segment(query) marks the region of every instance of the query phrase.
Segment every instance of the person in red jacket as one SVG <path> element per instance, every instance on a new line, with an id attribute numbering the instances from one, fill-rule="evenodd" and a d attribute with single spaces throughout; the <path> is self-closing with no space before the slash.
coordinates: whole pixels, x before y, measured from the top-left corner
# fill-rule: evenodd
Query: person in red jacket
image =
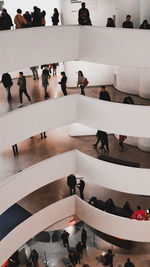
<path id="1" fill-rule="evenodd" d="M 147 220 L 147 216 L 145 211 L 140 208 L 142 207 L 138 206 L 137 209 L 137 211 L 136 211 L 132 214 L 131 219 L 135 219 L 140 221 L 143 220 Z"/>

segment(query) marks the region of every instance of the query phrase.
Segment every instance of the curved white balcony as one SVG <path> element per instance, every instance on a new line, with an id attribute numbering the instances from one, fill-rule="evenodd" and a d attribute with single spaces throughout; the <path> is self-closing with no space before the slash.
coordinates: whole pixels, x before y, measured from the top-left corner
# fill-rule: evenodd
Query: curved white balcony
<path id="1" fill-rule="evenodd" d="M 150 107 L 148 106 L 127 105 L 118 103 L 109 102 L 78 95 L 71 95 L 69 96 L 49 100 L 24 107 L 8 113 L 0 117 L 0 123 L 1 127 L 0 136 L 0 150 L 4 150 L 8 148 L 12 145 L 21 142 L 30 137 L 45 131 L 71 124 L 77 122 L 85 126 L 95 129 L 100 129 L 109 133 L 122 134 L 127 136 L 142 137 L 150 137 L 150 132 L 149 119 Z"/>
<path id="2" fill-rule="evenodd" d="M 57 202 L 51 205 L 32 216 L 28 219 L 18 226 L 5 237 L 0 243 L 0 250 L 1 254 L 0 261 L 1 266 L 11 255 L 31 238 L 43 230 L 64 219 L 73 215 L 75 215 L 92 227 L 96 229 L 109 235 L 114 236 L 118 238 L 140 242 L 150 242 L 149 231 L 149 221 L 140 221 L 132 220 L 116 216 L 102 211 L 93 207 L 77 197 L 78 196 L 73 196 Z M 64 207 L 68 207 L 65 210 Z"/>
<path id="3" fill-rule="evenodd" d="M 59 26 L 55 27 L 44 27 L 24 29 L 9 31 L 4 31 L 0 32 L 1 40 L 0 46 L 1 50 L 1 59 L 0 74 L 17 70 L 20 70 L 30 66 L 34 66 L 51 62 L 61 62 L 75 60 L 80 60 L 104 64 L 128 67 L 150 68 L 150 62 L 148 57 L 150 38 L 148 30 L 125 29 L 115 28 L 109 28 L 89 26 L 85 27 L 79 26 Z"/>
<path id="4" fill-rule="evenodd" d="M 127 167 L 109 163 L 99 160 L 78 151 L 79 150 L 74 150 L 56 156 L 28 168 L 12 177 L 0 185 L 0 215 L 11 206 L 16 203 L 23 198 L 38 189 L 46 185 L 69 175 L 72 173 L 76 173 L 82 177 L 83 176 L 86 183 L 91 183 L 99 185 L 108 189 L 114 190 L 127 193 L 149 196 L 150 174 L 150 169 L 139 169 L 131 167 Z M 6 198 L 6 195 L 9 195 L 9 198 Z"/>

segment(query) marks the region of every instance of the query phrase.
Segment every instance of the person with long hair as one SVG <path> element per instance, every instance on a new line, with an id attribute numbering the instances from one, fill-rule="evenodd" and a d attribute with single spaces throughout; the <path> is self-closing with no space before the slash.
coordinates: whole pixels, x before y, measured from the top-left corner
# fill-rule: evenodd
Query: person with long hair
<path id="1" fill-rule="evenodd" d="M 54 12 L 52 18 L 51 16 L 52 20 L 53 26 L 56 25 L 58 25 L 59 21 L 59 13 L 57 9 L 58 8 L 54 8 Z"/>
<path id="2" fill-rule="evenodd" d="M 81 91 L 81 95 L 85 95 L 84 88 L 85 90 L 85 85 L 84 81 L 85 83 L 85 78 L 82 71 L 78 71 L 78 77 L 77 88 L 80 84 Z"/>

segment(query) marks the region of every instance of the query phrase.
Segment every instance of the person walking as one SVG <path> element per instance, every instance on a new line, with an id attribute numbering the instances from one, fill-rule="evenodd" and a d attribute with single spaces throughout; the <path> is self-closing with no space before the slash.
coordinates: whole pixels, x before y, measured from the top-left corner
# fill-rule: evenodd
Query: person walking
<path id="1" fill-rule="evenodd" d="M 44 88 L 45 92 L 45 99 L 49 97 L 49 95 L 47 91 L 47 88 L 49 84 L 48 80 L 49 76 L 49 70 L 46 68 L 45 68 L 42 73 L 42 84 Z"/>
<path id="2" fill-rule="evenodd" d="M 2 79 L 1 82 L 2 82 L 4 87 L 6 88 L 7 92 L 7 97 L 8 103 L 12 98 L 11 91 L 10 90 L 13 84 L 12 79 L 9 73 L 5 73 L 2 75 Z"/>
<path id="3" fill-rule="evenodd" d="M 38 74 L 38 66 L 34 66 L 29 68 L 31 69 L 33 74 L 34 80 L 38 80 L 39 79 Z"/>
<path id="4" fill-rule="evenodd" d="M 67 179 L 67 184 L 70 189 L 70 195 L 76 194 L 76 186 L 77 182 L 76 181 L 76 177 L 72 174 L 68 176 Z"/>
<path id="5" fill-rule="evenodd" d="M 57 9 L 58 8 L 54 8 L 54 12 L 52 18 L 51 16 L 53 26 L 58 25 L 59 21 L 59 13 Z"/>
<path id="6" fill-rule="evenodd" d="M 78 13 L 78 19 L 79 25 L 92 25 L 90 17 L 90 15 L 89 11 L 86 7 L 85 1 L 84 3 L 83 1 L 81 4 L 81 8 Z"/>
<path id="7" fill-rule="evenodd" d="M 14 22 L 16 26 L 16 29 L 20 29 L 26 27 L 27 26 L 27 22 L 23 16 L 22 15 L 22 10 L 21 9 L 17 9 L 17 14 L 14 19 Z"/>
<path id="8" fill-rule="evenodd" d="M 79 242 L 78 242 L 76 246 L 76 250 L 78 254 L 79 261 L 79 265 L 81 263 L 80 260 L 82 259 L 83 253 L 84 245 L 82 241 L 81 241 Z"/>
<path id="9" fill-rule="evenodd" d="M 26 86 L 26 79 L 24 75 L 23 76 L 23 72 L 19 72 L 19 78 L 17 84 L 19 86 L 19 90 L 20 102 L 21 106 L 23 104 L 22 97 L 23 92 L 24 93 L 28 99 L 30 103 L 31 101 L 31 99 L 27 91 Z"/>
<path id="10" fill-rule="evenodd" d="M 83 201 L 84 199 L 84 192 L 83 194 L 85 186 L 85 182 L 81 179 L 80 178 L 80 183 L 78 185 L 79 191 L 80 193 L 80 197 Z"/>
<path id="11" fill-rule="evenodd" d="M 61 89 L 65 97 L 67 95 L 66 86 L 67 81 L 67 77 L 65 73 L 66 72 L 61 72 L 62 79 L 61 80 L 59 83 L 61 85 Z"/>
<path id="12" fill-rule="evenodd" d="M 83 247 L 86 248 L 87 237 L 87 233 L 85 229 L 83 227 L 81 234 L 81 242 L 83 243 Z"/>
<path id="13" fill-rule="evenodd" d="M 78 77 L 77 88 L 80 84 L 81 91 L 81 95 L 85 95 L 84 88 L 85 90 L 85 78 L 82 71 L 78 71 Z"/>
<path id="14" fill-rule="evenodd" d="M 102 145 L 101 145 L 100 149 L 105 150 L 105 145 L 108 152 L 109 151 L 108 138 L 108 136 L 106 132 L 98 130 L 96 134 L 97 140 L 97 141 L 94 145 L 93 143 L 93 147 L 97 148 L 98 143 L 101 141 Z"/>
<path id="15" fill-rule="evenodd" d="M 69 252 L 69 238 L 70 234 L 65 230 L 64 230 L 61 236 L 61 238 L 63 242 L 64 247 L 68 247 L 67 248 Z"/>

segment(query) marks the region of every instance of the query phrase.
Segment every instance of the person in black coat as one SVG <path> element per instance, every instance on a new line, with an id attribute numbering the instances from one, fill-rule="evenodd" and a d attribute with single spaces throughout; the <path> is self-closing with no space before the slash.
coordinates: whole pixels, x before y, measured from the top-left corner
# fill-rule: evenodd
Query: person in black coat
<path id="1" fill-rule="evenodd" d="M 134 101 L 132 97 L 130 96 L 128 96 L 124 98 L 123 103 L 128 104 L 134 104 Z"/>
<path id="2" fill-rule="evenodd" d="M 3 9 L 0 17 L 0 30 L 10 30 L 13 25 L 12 20 L 10 15 L 8 14 L 6 9 Z"/>
<path id="3" fill-rule="evenodd" d="M 135 266 L 130 260 L 130 258 L 128 258 L 126 263 L 125 263 L 124 267 L 135 267 Z"/>
<path id="4" fill-rule="evenodd" d="M 70 189 L 70 195 L 76 194 L 76 186 L 77 182 L 76 181 L 76 177 L 72 174 L 68 176 L 67 179 L 67 184 Z"/>
<path id="5" fill-rule="evenodd" d="M 108 152 L 109 151 L 108 138 L 108 136 L 106 132 L 98 130 L 96 134 L 97 140 L 97 141 L 94 145 L 93 143 L 93 147 L 95 147 L 95 149 L 100 141 L 101 141 L 102 145 L 101 145 L 100 149 L 104 149 L 105 151 L 105 145 Z"/>
<path id="6" fill-rule="evenodd" d="M 61 80 L 59 83 L 61 86 L 62 91 L 65 97 L 66 94 L 67 96 L 66 85 L 67 81 L 67 77 L 65 73 L 66 72 L 61 72 L 62 79 Z"/>
<path id="7" fill-rule="evenodd" d="M 37 261 L 38 263 L 39 256 L 36 250 L 34 250 L 36 249 L 32 250 L 30 255 L 29 260 L 32 260 L 34 266 L 36 267 L 37 265 Z"/>
<path id="8" fill-rule="evenodd" d="M 104 209 L 106 212 L 114 214 L 116 208 L 115 207 L 113 200 L 111 198 L 107 200 L 105 204 L 105 209 Z"/>
<path id="9" fill-rule="evenodd" d="M 131 218 L 132 214 L 134 213 L 132 209 L 131 208 L 130 203 L 127 201 L 126 201 L 123 207 L 123 210 L 128 214 L 128 218 Z"/>
<path id="10" fill-rule="evenodd" d="M 79 25 L 92 25 L 91 23 L 89 11 L 85 6 L 85 2 L 82 2 L 81 4 L 81 8 L 78 13 L 78 19 Z"/>
<path id="11" fill-rule="evenodd" d="M 26 79 L 24 75 L 23 77 L 23 72 L 19 72 L 19 78 L 17 84 L 19 86 L 19 90 L 20 102 L 21 106 L 23 102 L 22 99 L 22 94 L 24 93 L 28 99 L 30 103 L 31 101 L 31 99 L 27 91 L 26 84 Z"/>
<path id="12" fill-rule="evenodd" d="M 70 262 L 71 262 L 73 267 L 77 266 L 75 265 L 78 264 L 79 260 L 78 253 L 76 251 L 72 250 L 71 252 L 70 250 L 69 256 Z"/>
<path id="13" fill-rule="evenodd" d="M 42 26 L 42 14 L 40 9 L 36 6 L 33 7 L 34 12 L 31 14 L 32 18 L 32 26 L 35 27 Z"/>
<path id="14" fill-rule="evenodd" d="M 63 242 L 64 247 L 67 247 L 69 252 L 69 238 L 70 234 L 67 232 L 65 231 L 67 230 L 64 230 L 62 236 L 61 234 L 61 238 Z"/>
<path id="15" fill-rule="evenodd" d="M 150 26 L 147 20 L 144 20 L 142 24 L 140 25 L 140 29 L 150 29 Z"/>
<path id="16" fill-rule="evenodd" d="M 51 16 L 52 20 L 53 26 L 56 25 L 58 25 L 59 21 L 59 13 L 57 9 L 58 8 L 54 8 L 54 12 L 52 18 Z"/>
<path id="17" fill-rule="evenodd" d="M 83 247 L 86 248 L 87 237 L 87 233 L 85 229 L 83 227 L 81 234 L 81 242 L 83 243 Z"/>
<path id="18" fill-rule="evenodd" d="M 99 98 L 100 100 L 111 101 L 111 99 L 109 93 L 105 90 L 105 86 L 101 86 L 101 90 L 99 96 Z"/>
<path id="19" fill-rule="evenodd" d="M 76 246 L 76 250 L 78 254 L 79 262 L 80 264 L 80 259 L 82 259 L 83 252 L 84 246 L 83 242 L 81 241 L 82 242 L 78 242 L 78 244 Z"/>
<path id="20" fill-rule="evenodd" d="M 5 73 L 2 75 L 2 79 L 1 82 L 2 82 L 4 87 L 6 88 L 8 96 L 7 95 L 8 103 L 12 98 L 12 96 L 10 90 L 13 84 L 12 79 L 9 73 Z"/>
<path id="21" fill-rule="evenodd" d="M 131 16 L 129 15 L 126 16 L 126 21 L 123 22 L 122 27 L 123 28 L 133 28 L 133 22 L 129 21 L 131 20 Z"/>
<path id="22" fill-rule="evenodd" d="M 114 21 L 110 16 L 107 20 L 106 28 L 107 27 L 115 27 L 115 25 Z"/>
<path id="23" fill-rule="evenodd" d="M 114 256 L 112 252 L 113 251 L 109 249 L 107 254 L 104 256 L 105 260 L 105 261 L 104 265 L 106 266 L 110 265 L 108 266 L 113 267 L 113 256 Z"/>
<path id="24" fill-rule="evenodd" d="M 80 197 L 83 201 L 84 199 L 84 194 L 83 194 L 85 186 L 85 182 L 82 180 L 80 180 L 80 184 L 79 182 L 78 186 L 80 193 Z"/>
<path id="25" fill-rule="evenodd" d="M 30 13 L 28 12 L 30 11 L 26 11 L 24 15 L 23 16 L 27 22 L 27 27 L 32 27 L 32 18 Z"/>

